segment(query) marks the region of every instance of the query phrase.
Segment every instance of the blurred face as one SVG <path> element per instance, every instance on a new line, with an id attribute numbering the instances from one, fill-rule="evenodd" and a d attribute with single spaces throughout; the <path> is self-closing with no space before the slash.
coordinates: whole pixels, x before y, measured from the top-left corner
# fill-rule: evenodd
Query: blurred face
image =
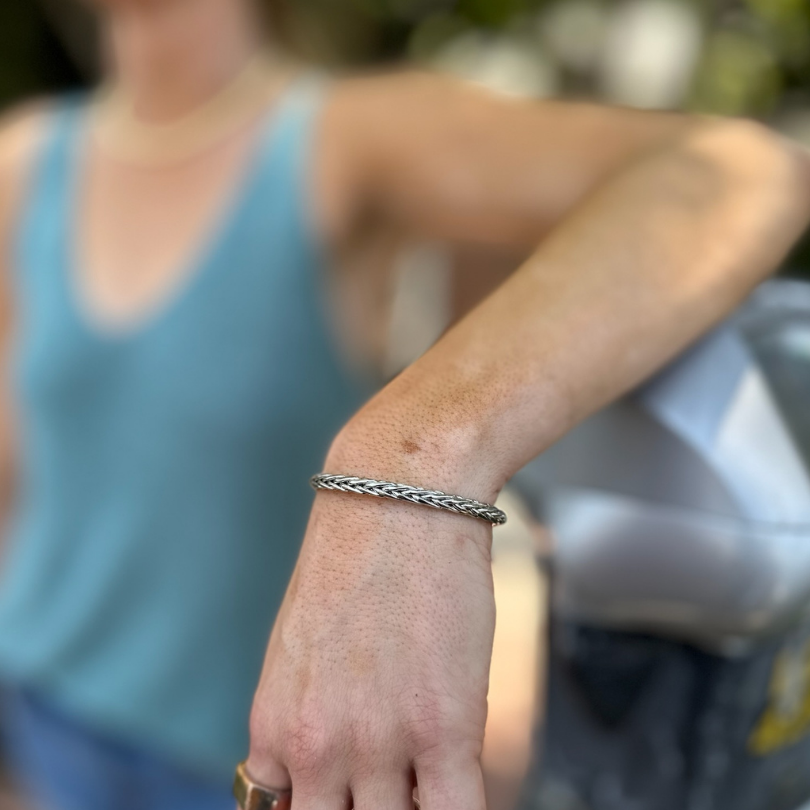
<path id="1" fill-rule="evenodd" d="M 253 0 L 80 0 L 97 11 L 102 18 L 107 65 L 134 86 L 206 85 L 216 83 L 233 71 L 255 47 L 261 36 Z"/>
<path id="2" fill-rule="evenodd" d="M 100 11 L 130 9 L 157 10 L 163 7 L 184 7 L 198 5 L 212 5 L 211 0 L 80 0 L 85 4 Z M 245 0 L 219 0 L 213 5 L 247 6 Z"/>
<path id="3" fill-rule="evenodd" d="M 166 2 L 171 2 L 171 0 L 82 0 L 86 5 L 101 10 L 108 9 L 134 7 L 147 6 L 159 4 Z"/>

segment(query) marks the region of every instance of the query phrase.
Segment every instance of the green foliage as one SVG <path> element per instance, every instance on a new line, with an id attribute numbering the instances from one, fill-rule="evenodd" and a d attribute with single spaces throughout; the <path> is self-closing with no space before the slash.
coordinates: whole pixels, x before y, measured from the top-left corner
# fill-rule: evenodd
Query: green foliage
<path id="1" fill-rule="evenodd" d="M 417 61 L 424 62 L 437 52 L 448 42 L 469 29 L 469 21 L 457 13 L 447 12 L 443 13 L 439 12 L 429 16 L 418 26 L 414 28 L 409 40 L 409 56 Z"/>
<path id="2" fill-rule="evenodd" d="M 457 12 L 465 17 L 474 25 L 484 27 L 496 28 L 505 26 L 518 15 L 537 9 L 538 3 L 530 0 L 499 0 L 495 3 L 491 0 L 460 0 L 457 5 Z"/>
<path id="3" fill-rule="evenodd" d="M 746 6 L 761 24 L 770 47 L 789 66 L 807 65 L 810 58 L 810 5 L 804 0 L 746 0 Z"/>
<path id="4" fill-rule="evenodd" d="M 775 54 L 761 41 L 744 33 L 731 30 L 721 30 L 709 38 L 693 96 L 692 106 L 699 111 L 727 115 L 764 115 L 772 111 L 778 100 L 782 87 L 779 67 Z"/>

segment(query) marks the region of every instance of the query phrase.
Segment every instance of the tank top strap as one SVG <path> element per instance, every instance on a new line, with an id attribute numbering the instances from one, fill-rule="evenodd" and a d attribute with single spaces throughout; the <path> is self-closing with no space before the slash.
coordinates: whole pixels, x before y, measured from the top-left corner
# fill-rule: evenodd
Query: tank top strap
<path id="1" fill-rule="evenodd" d="M 274 200 L 284 208 L 283 219 L 290 230 L 287 234 L 310 261 L 322 265 L 324 258 L 319 237 L 315 231 L 312 219 L 312 176 L 314 143 L 318 118 L 325 104 L 331 82 L 323 73 L 308 71 L 293 79 L 267 121 L 257 160 L 255 180 L 247 204 L 254 209 L 253 213 L 266 218 Z"/>
<path id="2" fill-rule="evenodd" d="M 87 97 L 83 94 L 74 94 L 58 100 L 47 123 L 47 130 L 32 165 L 20 214 L 14 253 L 14 267 L 15 281 L 19 281 L 21 274 L 26 274 L 54 265 L 52 252 L 60 242 L 72 205 L 70 198 L 73 176 L 77 169 L 77 141 L 87 107 Z"/>
<path id="3" fill-rule="evenodd" d="M 308 71 L 291 79 L 273 111 L 269 115 L 264 134 L 264 159 L 272 164 L 282 163 L 298 174 L 305 169 L 310 157 L 311 139 L 316 119 L 324 103 L 330 81 L 324 74 L 314 71 Z"/>

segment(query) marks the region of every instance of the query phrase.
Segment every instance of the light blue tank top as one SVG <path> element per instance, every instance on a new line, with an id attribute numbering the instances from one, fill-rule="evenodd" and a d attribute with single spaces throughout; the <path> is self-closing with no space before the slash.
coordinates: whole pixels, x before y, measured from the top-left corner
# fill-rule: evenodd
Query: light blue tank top
<path id="1" fill-rule="evenodd" d="M 321 261 L 307 219 L 307 174 L 311 132 L 321 93 L 312 81 L 297 81 L 267 120 L 236 195 L 184 288 L 145 323 L 121 334 L 100 332 L 82 312 L 75 296 L 72 225 L 79 173 L 78 149 L 87 105 L 70 102 L 60 108 L 34 176 L 20 224 L 15 279 L 19 320 L 14 371 L 21 425 L 21 484 L 0 591 L 0 671 L 8 681 L 28 685 L 85 721 L 225 778 L 246 751 L 248 713 L 271 626 L 296 558 L 312 498 L 307 478 L 319 469 L 331 438 L 368 392 L 337 357 L 328 329 Z"/>

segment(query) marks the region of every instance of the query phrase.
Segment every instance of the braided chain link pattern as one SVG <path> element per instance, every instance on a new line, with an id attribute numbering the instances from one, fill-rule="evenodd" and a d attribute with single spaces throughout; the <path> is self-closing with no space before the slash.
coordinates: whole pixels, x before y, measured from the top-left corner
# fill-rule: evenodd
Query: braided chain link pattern
<path id="1" fill-rule="evenodd" d="M 504 525 L 507 520 L 506 514 L 495 506 L 478 501 L 434 490 L 429 490 L 414 486 L 346 475 L 321 473 L 312 477 L 309 482 L 313 488 L 369 495 L 418 504 L 446 510 L 483 520 L 495 525 Z"/>

